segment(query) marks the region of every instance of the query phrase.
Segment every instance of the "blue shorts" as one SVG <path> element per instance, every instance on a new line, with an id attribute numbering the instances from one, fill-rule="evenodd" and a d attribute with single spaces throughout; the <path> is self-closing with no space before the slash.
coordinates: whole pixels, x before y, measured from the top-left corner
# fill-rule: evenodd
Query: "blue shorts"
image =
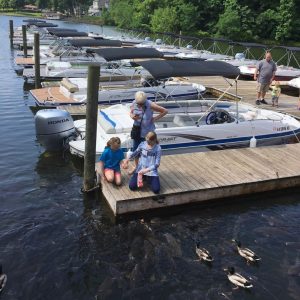
<path id="1" fill-rule="evenodd" d="M 132 151 L 135 151 L 138 147 L 141 142 L 145 141 L 145 138 L 140 137 L 142 138 L 138 139 L 134 139 L 133 142 L 133 147 Z"/>

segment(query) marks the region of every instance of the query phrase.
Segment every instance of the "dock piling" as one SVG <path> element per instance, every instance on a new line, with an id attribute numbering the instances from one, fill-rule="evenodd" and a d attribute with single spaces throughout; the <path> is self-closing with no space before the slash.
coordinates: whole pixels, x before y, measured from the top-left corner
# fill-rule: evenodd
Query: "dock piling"
<path id="1" fill-rule="evenodd" d="M 84 176 L 83 191 L 87 192 L 93 189 L 95 184 L 94 180 L 95 170 L 96 144 L 97 119 L 98 101 L 99 80 L 100 72 L 100 67 L 92 65 L 88 69 L 88 84 L 87 93 L 86 116 L 86 128 L 85 143 L 84 166 Z"/>
<path id="2" fill-rule="evenodd" d="M 22 30 L 23 44 L 23 48 L 24 58 L 27 58 L 27 38 L 26 25 L 22 25 Z"/>
<path id="3" fill-rule="evenodd" d="M 10 37 L 10 46 L 13 47 L 14 30 L 13 25 L 13 20 L 9 20 Z"/>
<path id="4" fill-rule="evenodd" d="M 40 46 L 39 33 L 34 33 L 34 56 L 35 74 L 35 88 L 37 89 L 41 87 L 40 74 Z"/>

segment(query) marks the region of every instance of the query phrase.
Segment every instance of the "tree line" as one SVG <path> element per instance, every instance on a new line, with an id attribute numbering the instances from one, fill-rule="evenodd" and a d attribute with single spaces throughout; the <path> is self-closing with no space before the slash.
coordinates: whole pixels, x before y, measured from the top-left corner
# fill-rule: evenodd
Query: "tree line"
<path id="1" fill-rule="evenodd" d="M 102 12 L 102 17 L 104 24 L 111 25 L 115 25 L 121 28 L 143 29 L 153 32 L 166 32 L 179 33 L 180 31 L 184 34 L 199 36 L 212 36 L 244 41 L 267 40 L 275 40 L 279 42 L 283 42 L 289 40 L 300 41 L 300 19 L 297 14 L 300 10 L 300 0 L 210 0 L 110 0 L 110 8 Z M 35 4 L 42 8 L 51 8 L 55 10 L 66 11 L 72 12 L 76 6 L 80 6 L 86 11 L 93 0 L 0 0 L 0 9 L 4 2 L 14 8 L 20 7 L 25 4 Z"/>

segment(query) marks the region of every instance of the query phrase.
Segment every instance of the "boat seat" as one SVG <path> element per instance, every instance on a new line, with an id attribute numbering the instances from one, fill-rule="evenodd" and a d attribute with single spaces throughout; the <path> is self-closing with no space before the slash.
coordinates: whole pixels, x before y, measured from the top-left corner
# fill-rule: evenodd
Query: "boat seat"
<path id="1" fill-rule="evenodd" d="M 65 88 L 71 93 L 74 93 L 79 91 L 79 89 L 77 85 L 72 83 L 73 82 L 70 82 L 67 78 L 63 78 L 60 84 Z"/>
<path id="2" fill-rule="evenodd" d="M 186 115 L 187 116 L 181 115 L 175 115 L 173 121 L 174 124 L 180 127 L 188 126 L 192 126 L 196 124 L 196 122 L 197 118 L 196 117 L 195 121 L 188 116 Z"/>
<path id="3" fill-rule="evenodd" d="M 98 118 L 98 122 L 99 124 L 102 128 L 107 134 L 115 134 L 116 132 L 116 128 L 115 130 L 116 124 L 116 123 L 112 121 L 106 113 L 100 110 L 99 113 Z"/>
<path id="4" fill-rule="evenodd" d="M 186 126 L 185 120 L 184 120 L 183 116 L 177 115 L 175 115 L 173 119 L 173 123 L 176 125 L 180 127 Z"/>
<path id="5" fill-rule="evenodd" d="M 257 115 L 257 113 L 253 111 L 248 111 L 244 113 L 241 113 L 239 114 L 244 120 L 249 121 L 256 119 Z"/>

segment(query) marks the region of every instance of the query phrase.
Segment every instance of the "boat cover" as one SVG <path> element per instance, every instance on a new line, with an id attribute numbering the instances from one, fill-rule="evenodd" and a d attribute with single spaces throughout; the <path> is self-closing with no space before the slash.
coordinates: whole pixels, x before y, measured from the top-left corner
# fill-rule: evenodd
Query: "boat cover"
<path id="1" fill-rule="evenodd" d="M 77 32 L 79 31 L 75 29 L 61 28 L 45 28 L 50 34 L 54 34 L 60 32 Z"/>
<path id="2" fill-rule="evenodd" d="M 149 60 L 137 62 L 144 68 L 156 79 L 160 79 L 172 77 L 189 76 L 216 76 L 233 77 L 237 77 L 240 73 L 239 69 L 232 65 L 225 62 L 219 61 L 200 61 L 178 60 Z"/>
<path id="3" fill-rule="evenodd" d="M 28 25 L 35 25 L 37 27 L 58 27 L 58 25 L 52 23 L 42 22 L 38 22 L 36 23 L 35 23 L 31 24 L 33 23 L 28 23 Z"/>
<path id="4" fill-rule="evenodd" d="M 52 34 L 58 37 L 86 37 L 89 35 L 85 32 L 71 31 L 59 31 L 57 32 L 53 32 Z"/>
<path id="5" fill-rule="evenodd" d="M 46 23 L 46 21 L 45 20 L 35 19 L 24 19 L 23 22 L 30 23 Z"/>
<path id="6" fill-rule="evenodd" d="M 122 46 L 122 42 L 118 40 L 100 39 L 95 39 L 91 38 L 89 39 L 80 39 L 68 40 L 68 43 L 73 46 L 76 47 L 94 47 L 99 46 L 116 47 L 120 47 Z"/>
<path id="7" fill-rule="evenodd" d="M 94 49 L 91 51 L 96 53 L 107 61 L 119 60 L 123 59 L 127 59 L 148 58 L 161 58 L 163 57 L 163 53 L 154 48 L 105 48 L 103 49 Z"/>

